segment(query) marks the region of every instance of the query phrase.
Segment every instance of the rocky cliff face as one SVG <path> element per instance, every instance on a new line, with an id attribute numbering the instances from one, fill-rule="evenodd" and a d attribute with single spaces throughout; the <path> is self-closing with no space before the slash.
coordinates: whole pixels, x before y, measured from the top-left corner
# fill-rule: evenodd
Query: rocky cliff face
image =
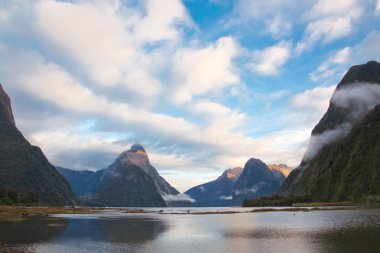
<path id="1" fill-rule="evenodd" d="M 224 171 L 222 175 L 215 180 L 192 188 L 184 193 L 188 195 L 196 201 L 191 205 L 196 206 L 229 206 L 233 205 L 234 186 L 241 174 L 243 170 L 240 166 L 235 168 Z"/>
<path id="2" fill-rule="evenodd" d="M 168 183 L 165 179 L 160 176 L 155 168 L 151 165 L 147 154 L 142 146 L 138 144 L 134 144 L 131 149 L 120 154 L 117 162 L 130 165 L 135 165 L 142 169 L 143 171 L 151 177 L 156 185 L 158 190 L 161 195 L 167 195 L 165 194 L 174 195 L 180 193 Z"/>
<path id="3" fill-rule="evenodd" d="M 283 178 L 284 181 L 287 176 L 288 176 L 293 169 L 285 164 L 268 164 L 269 169 L 273 172 L 275 172 L 276 171 L 281 173 L 281 175 L 277 175 L 280 177 L 278 178 Z"/>
<path id="4" fill-rule="evenodd" d="M 374 62 L 352 67 L 338 85 L 332 98 L 327 112 L 313 130 L 308 149 L 300 166 L 291 173 L 281 188 L 281 193 L 285 195 L 293 194 L 298 195 L 308 195 L 317 201 L 321 200 L 326 201 L 333 200 L 362 199 L 369 195 L 376 195 L 380 193 L 380 124 L 379 120 L 380 86 L 380 63 Z"/>
<path id="5" fill-rule="evenodd" d="M 2 188 L 14 191 L 18 194 L 32 194 L 42 203 L 53 205 L 70 205 L 75 203 L 76 199 L 68 183 L 47 160 L 40 148 L 33 146 L 28 142 L 17 128 L 15 122 L 12 112 L 10 99 L 0 84 L 0 184 Z"/>

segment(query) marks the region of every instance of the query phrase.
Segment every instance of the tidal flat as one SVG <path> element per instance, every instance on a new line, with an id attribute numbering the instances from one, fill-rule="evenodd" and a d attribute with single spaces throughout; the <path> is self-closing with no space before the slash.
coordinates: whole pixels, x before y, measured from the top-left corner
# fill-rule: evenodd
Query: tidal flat
<path id="1" fill-rule="evenodd" d="M 371 209 L 340 207 L 325 208 L 321 210 L 315 207 L 305 208 L 197 208 L 146 208 L 142 209 L 120 208 L 107 208 L 95 209 L 86 208 L 75 210 L 71 208 L 52 209 L 53 213 L 48 213 L 46 209 L 40 207 L 32 210 L 40 212 L 44 210 L 46 215 L 37 215 L 18 221 L 0 221 L 0 252 L 140 252 L 181 252 L 185 253 L 200 252 L 356 252 L 377 252 L 380 247 L 380 209 L 376 208 Z"/>

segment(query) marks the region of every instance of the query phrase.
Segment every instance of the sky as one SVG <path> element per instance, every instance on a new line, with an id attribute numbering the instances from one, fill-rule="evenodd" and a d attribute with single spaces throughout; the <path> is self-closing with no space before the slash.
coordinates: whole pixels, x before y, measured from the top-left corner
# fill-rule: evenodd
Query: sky
<path id="1" fill-rule="evenodd" d="M 17 126 L 31 143 L 40 147 L 52 164 L 76 170 L 96 170 L 105 168 L 115 160 L 119 153 L 130 148 L 132 144 L 139 143 L 145 147 L 152 164 L 166 180 L 179 190 L 184 191 L 193 186 L 215 179 L 225 169 L 244 165 L 250 157 L 258 158 L 267 163 L 284 163 L 294 167 L 298 165 L 307 147 L 311 131 L 325 112 L 334 89 L 350 66 L 380 59 L 380 0 L 306 0 L 302 1 L 280 0 L 127 0 L 123 1 L 81 0 L 58 1 L 54 0 L 1 0 L 0 5 L 0 81 L 11 98 Z"/>

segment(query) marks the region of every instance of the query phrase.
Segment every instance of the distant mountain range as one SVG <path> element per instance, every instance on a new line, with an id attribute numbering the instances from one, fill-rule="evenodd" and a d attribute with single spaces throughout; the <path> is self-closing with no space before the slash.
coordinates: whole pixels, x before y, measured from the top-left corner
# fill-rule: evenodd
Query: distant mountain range
<path id="1" fill-rule="evenodd" d="M 188 195 L 196 201 L 191 205 L 196 206 L 229 206 L 233 205 L 233 194 L 235 185 L 238 179 L 243 171 L 243 168 L 238 167 L 224 171 L 222 175 L 215 180 L 192 188 L 184 193 Z"/>
<path id="2" fill-rule="evenodd" d="M 287 171 L 291 169 L 284 164 L 278 165 L 271 164 L 271 168 L 260 160 L 252 158 L 246 162 L 244 168 L 238 167 L 224 171 L 222 175 L 215 180 L 192 188 L 184 192 L 196 201 L 192 203 L 192 206 L 232 206 L 241 205 L 245 199 L 256 198 L 263 196 L 271 195 L 279 190 L 279 188 L 286 178 L 282 171 L 282 170 Z"/>
<path id="3" fill-rule="evenodd" d="M 329 107 L 326 113 L 317 125 L 313 129 L 308 148 L 299 167 L 292 171 L 281 188 L 281 195 L 306 195 L 317 201 L 355 200 L 361 201 L 370 196 L 380 195 L 380 63 L 372 61 L 366 64 L 351 67 L 338 85 L 331 99 Z"/>
<path id="4" fill-rule="evenodd" d="M 161 207 L 168 206 L 164 198 L 174 199 L 171 197 L 179 194 L 179 192 L 160 176 L 155 168 L 151 165 L 147 154 L 144 148 L 138 144 L 134 144 L 130 150 L 122 152 L 116 160 L 108 168 L 94 172 L 88 171 L 78 171 L 57 167 L 58 171 L 68 180 L 74 191 L 82 200 L 86 204 L 90 205 L 113 206 L 128 206 L 139 207 L 144 206 Z"/>
<path id="5" fill-rule="evenodd" d="M 249 199 L 256 198 L 263 196 L 268 196 L 273 194 L 277 192 L 284 181 L 285 177 L 280 171 L 276 170 L 272 170 L 264 163 L 260 159 L 251 158 L 245 164 L 243 172 L 236 183 L 234 189 L 234 201 L 236 205 L 241 205 L 245 199 Z"/>
<path id="6" fill-rule="evenodd" d="M 12 111 L 10 99 L 0 84 L 0 196 L 0 202 L 14 204 L 18 202 L 25 203 L 26 197 L 32 201 L 37 201 L 51 205 L 73 205 L 77 200 L 68 183 L 49 162 L 39 147 L 33 146 L 28 142 L 17 128 L 15 122 Z"/>

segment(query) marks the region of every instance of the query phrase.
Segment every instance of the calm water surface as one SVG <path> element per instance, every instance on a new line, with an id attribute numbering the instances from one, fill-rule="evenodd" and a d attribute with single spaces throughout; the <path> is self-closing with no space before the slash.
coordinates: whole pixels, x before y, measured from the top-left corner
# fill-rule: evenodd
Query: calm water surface
<path id="1" fill-rule="evenodd" d="M 172 214 L 131 214 L 113 213 L 97 215 L 79 215 L 75 216 L 63 215 L 53 218 L 40 218 L 23 222 L 9 223 L 0 223 L 0 241 L 10 244 L 24 246 L 35 252 L 144 252 L 187 253 L 216 252 L 220 253 L 231 252 L 366 252 L 380 252 L 380 210 L 364 210 L 332 211 L 292 212 L 242 213 L 234 214 L 196 215 Z"/>

